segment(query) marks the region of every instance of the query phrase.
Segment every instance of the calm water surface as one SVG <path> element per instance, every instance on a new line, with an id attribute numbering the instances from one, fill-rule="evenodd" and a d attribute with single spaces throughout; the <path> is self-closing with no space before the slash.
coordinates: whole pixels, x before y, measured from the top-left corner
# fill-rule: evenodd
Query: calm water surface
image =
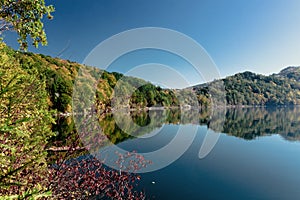
<path id="1" fill-rule="evenodd" d="M 194 117 L 190 117 L 190 112 L 177 114 L 147 113 L 141 117 L 137 114 L 132 116 L 133 121 L 142 126 L 146 127 L 152 124 L 153 127 L 143 133 L 143 138 L 128 139 L 117 145 L 125 150 L 141 152 L 149 152 L 160 149 L 171 141 L 175 136 L 180 126 L 188 127 L 197 126 L 198 130 L 192 143 L 180 158 L 165 168 L 155 171 L 141 174 L 140 188 L 145 190 L 148 199 L 300 199 L 300 108 L 295 108 L 256 108 L 230 109 L 226 111 L 211 113 L 199 113 L 197 124 Z M 220 133 L 220 138 L 210 154 L 201 160 L 198 156 L 200 148 L 208 129 Z"/>

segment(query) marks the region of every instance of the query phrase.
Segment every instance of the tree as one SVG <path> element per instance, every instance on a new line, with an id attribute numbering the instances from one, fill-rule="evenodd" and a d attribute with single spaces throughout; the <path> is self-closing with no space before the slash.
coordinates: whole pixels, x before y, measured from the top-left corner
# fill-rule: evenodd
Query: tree
<path id="1" fill-rule="evenodd" d="M 47 40 L 45 32 L 43 28 L 43 24 L 42 20 L 44 15 L 47 15 L 48 19 L 52 19 L 53 18 L 51 14 L 54 10 L 54 6 L 46 6 L 44 0 L 0 0 L 0 33 L 7 30 L 12 30 L 16 31 L 19 36 L 18 41 L 22 50 L 27 50 L 28 46 L 28 35 L 32 40 L 32 44 L 37 48 L 39 44 L 45 45 L 47 44 Z"/>
<path id="2" fill-rule="evenodd" d="M 45 196 L 50 194 L 47 190 L 47 181 L 49 173 L 46 160 L 47 154 L 45 147 L 49 138 L 54 135 L 50 128 L 53 121 L 51 114 L 48 110 L 46 87 L 45 80 L 41 79 L 38 72 L 34 67 L 26 72 L 13 56 L 14 52 L 2 43 L 0 43 L 0 111 L 1 115 L 0 122 L 0 189 L 0 199 L 6 198 L 13 199 L 21 199 Z"/>

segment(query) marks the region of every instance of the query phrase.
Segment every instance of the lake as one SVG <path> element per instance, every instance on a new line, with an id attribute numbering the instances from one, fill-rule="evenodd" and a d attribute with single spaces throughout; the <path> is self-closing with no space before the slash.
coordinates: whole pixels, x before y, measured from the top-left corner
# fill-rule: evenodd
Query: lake
<path id="1" fill-rule="evenodd" d="M 183 129 L 186 138 L 192 138 L 191 141 L 177 139 L 176 144 L 179 149 L 186 149 L 182 152 L 176 152 L 176 148 L 169 149 L 165 155 L 157 154 L 158 158 L 152 156 L 152 164 L 146 167 L 150 167 L 150 172 L 140 174 L 141 180 L 138 187 L 145 192 L 148 199 L 300 199 L 300 193 L 300 107 L 286 108 L 241 108 L 222 110 L 197 112 L 196 114 L 191 111 L 153 111 L 127 114 L 126 117 L 119 114 L 115 116 L 111 115 L 101 122 L 103 130 L 110 130 L 112 135 L 119 134 L 117 138 L 111 137 L 114 142 L 118 141 L 118 148 L 128 151 L 135 151 L 146 154 L 150 152 L 159 151 L 174 140 L 179 130 Z M 219 136 L 217 143 L 208 155 L 200 160 L 199 155 L 199 150 L 207 134 L 215 134 Z M 156 167 L 165 165 L 165 161 L 174 154 L 181 154 L 178 159 L 160 169 L 151 171 L 151 165 Z M 140 135 L 136 138 L 128 137 L 124 140 L 120 135 L 120 129 L 133 135 Z M 133 123 L 140 126 L 134 127 Z"/>

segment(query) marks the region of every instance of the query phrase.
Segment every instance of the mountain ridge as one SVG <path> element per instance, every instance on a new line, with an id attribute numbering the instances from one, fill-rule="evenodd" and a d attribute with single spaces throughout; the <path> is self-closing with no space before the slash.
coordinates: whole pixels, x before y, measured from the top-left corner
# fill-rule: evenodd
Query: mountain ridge
<path id="1" fill-rule="evenodd" d="M 283 69 L 277 74 L 273 74 L 268 76 L 248 71 L 243 72 L 232 75 L 222 79 L 220 79 L 223 83 L 225 88 L 227 105 L 300 105 L 300 86 L 299 82 L 300 78 L 300 67 L 288 67 Z M 196 92 L 198 94 L 205 94 L 209 93 L 209 89 L 214 81 L 213 82 L 197 85 L 192 87 Z"/>

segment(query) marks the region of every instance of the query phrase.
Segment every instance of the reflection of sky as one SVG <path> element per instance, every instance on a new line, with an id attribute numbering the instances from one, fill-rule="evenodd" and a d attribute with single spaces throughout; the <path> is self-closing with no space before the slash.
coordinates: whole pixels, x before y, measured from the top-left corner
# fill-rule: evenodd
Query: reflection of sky
<path id="1" fill-rule="evenodd" d="M 33 51 L 76 61 L 82 62 L 87 54 L 100 42 L 116 34 L 129 29 L 148 26 L 169 28 L 183 33 L 194 39 L 204 47 L 211 56 L 219 68 L 222 76 L 230 75 L 239 71 L 247 70 L 267 74 L 276 72 L 289 65 L 300 65 L 300 41 L 299 37 L 300 27 L 300 1 L 296 0 L 263 0 L 253 0 L 249 1 L 233 0 L 222 1 L 218 0 L 207 1 L 203 0 L 157 0 L 145 1 L 133 0 L 129 1 L 119 0 L 89 0 L 88 2 L 80 0 L 71 0 L 55 1 L 45 0 L 50 4 L 54 4 L 56 10 L 52 21 L 45 20 L 45 28 L 48 34 L 49 46 L 40 48 Z M 16 40 L 13 34 L 6 33 L 6 40 L 8 44 L 16 48 Z"/>
<path id="2" fill-rule="evenodd" d="M 201 160 L 197 156 L 204 137 L 206 133 L 206 127 L 201 125 L 198 130 L 197 135 L 193 143 L 183 156 L 181 157 L 171 165 L 158 171 L 142 174 L 141 188 L 145 187 L 147 196 L 154 196 L 158 199 L 183 199 L 187 197 L 190 199 L 298 199 L 300 195 L 299 187 L 300 181 L 300 161 L 299 157 L 300 151 L 300 142 L 290 142 L 283 139 L 279 135 L 265 136 L 251 141 L 222 134 L 216 146 L 208 156 Z M 164 125 L 165 130 L 160 134 L 146 140 L 129 140 L 118 145 L 127 150 L 150 151 L 166 144 L 174 137 L 171 136 L 177 133 L 174 130 L 174 125 Z M 155 184 L 150 184 L 153 180 Z"/>

